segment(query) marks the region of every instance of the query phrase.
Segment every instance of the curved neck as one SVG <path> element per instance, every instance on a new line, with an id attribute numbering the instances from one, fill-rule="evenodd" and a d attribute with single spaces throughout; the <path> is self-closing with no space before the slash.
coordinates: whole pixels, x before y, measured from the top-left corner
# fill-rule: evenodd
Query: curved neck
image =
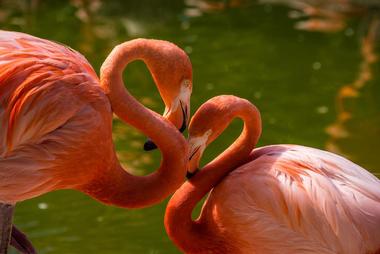
<path id="1" fill-rule="evenodd" d="M 203 214 L 194 222 L 191 218 L 191 214 L 196 204 L 230 172 L 248 161 L 250 153 L 255 146 L 261 133 L 261 124 L 260 115 L 257 109 L 251 104 L 246 101 L 242 101 L 236 105 L 231 105 L 233 113 L 230 121 L 234 117 L 241 117 L 244 121 L 244 128 L 242 133 L 234 143 L 218 157 L 208 164 L 190 180 L 182 185 L 180 189 L 174 194 L 167 207 L 165 218 L 165 226 L 170 237 L 181 249 L 187 253 L 201 253 L 198 251 L 210 251 L 206 253 L 222 253 L 226 251 L 218 252 L 219 249 L 231 251 L 227 253 L 236 253 L 232 246 L 228 245 L 228 240 L 225 240 L 222 233 L 218 232 L 218 228 L 211 219 Z"/>
<path id="2" fill-rule="evenodd" d="M 106 203 L 129 208 L 143 207 L 157 203 L 164 199 L 178 188 L 184 179 L 186 168 L 185 154 L 188 154 L 186 140 L 171 124 L 158 114 L 146 108 L 133 97 L 125 88 L 122 77 L 123 71 L 129 62 L 139 59 L 144 61 L 152 73 L 152 65 L 157 64 L 156 62 L 160 60 L 151 46 L 158 42 L 154 40 L 137 39 L 129 42 L 124 43 L 114 48 L 102 66 L 100 75 L 101 85 L 109 98 L 114 113 L 125 122 L 135 127 L 149 137 L 155 142 L 162 153 L 162 161 L 158 170 L 147 176 L 135 176 L 130 174 L 122 168 L 115 155 L 113 163 L 108 171 L 106 169 L 102 176 L 97 176 L 86 191 L 88 193 L 95 198 Z"/>

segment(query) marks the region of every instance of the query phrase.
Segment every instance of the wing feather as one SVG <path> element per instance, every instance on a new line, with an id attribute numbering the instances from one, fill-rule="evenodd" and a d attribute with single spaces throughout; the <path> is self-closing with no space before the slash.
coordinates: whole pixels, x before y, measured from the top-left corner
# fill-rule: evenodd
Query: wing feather
<path id="1" fill-rule="evenodd" d="M 303 253 L 339 253 L 352 254 L 365 253 L 377 250 L 380 246 L 380 181 L 371 174 L 359 166 L 337 155 L 316 149 L 299 146 L 287 145 L 278 145 L 255 150 L 251 156 L 256 159 L 235 170 L 216 187 L 210 196 L 208 209 L 219 211 L 220 221 L 228 223 L 231 237 L 239 236 L 242 246 L 247 246 L 248 253 Z"/>
<path id="2" fill-rule="evenodd" d="M 21 33 L 0 31 L 0 180 L 0 202 L 14 202 L 26 199 L 54 189 L 65 178 L 56 176 L 59 172 L 66 172 L 65 176 L 70 177 L 69 171 L 73 173 L 73 178 L 84 177 L 71 165 L 66 165 L 58 159 L 65 157 L 83 156 L 80 149 L 91 147 L 91 143 L 87 144 L 85 139 L 94 134 L 103 124 L 104 116 L 111 117 L 111 109 L 107 98 L 99 85 L 99 81 L 93 69 L 83 56 L 70 48 L 45 40 Z M 58 164 L 62 167 L 66 168 L 58 168 Z M 82 159 L 84 165 L 86 160 Z"/>
<path id="3" fill-rule="evenodd" d="M 101 94 L 98 79 L 95 72 L 85 58 L 77 52 L 62 45 L 21 33 L 0 31 L 0 120 L 1 124 L 0 137 L 0 156 L 4 156 L 21 145 L 35 142 L 48 133 L 58 128 L 68 121 L 81 107 L 85 100 L 96 94 Z"/>

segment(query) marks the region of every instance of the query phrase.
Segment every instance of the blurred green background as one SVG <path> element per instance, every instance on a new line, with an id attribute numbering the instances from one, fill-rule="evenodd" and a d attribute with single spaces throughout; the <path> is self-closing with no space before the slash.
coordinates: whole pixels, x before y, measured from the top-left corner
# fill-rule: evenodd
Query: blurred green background
<path id="1" fill-rule="evenodd" d="M 66 44 L 84 54 L 97 72 L 110 50 L 119 43 L 138 37 L 156 38 L 172 41 L 184 49 L 189 55 L 193 64 L 194 76 L 194 86 L 192 98 L 192 113 L 207 99 L 220 94 L 232 94 L 246 98 L 258 106 L 262 114 L 263 132 L 259 145 L 293 143 L 325 149 L 343 155 L 380 177 L 380 65 L 378 61 L 380 39 L 380 1 L 338 0 L 265 0 L 257 1 L 241 0 L 219 1 L 191 0 L 182 1 L 164 0 L 115 1 L 87 0 L 58 1 L 52 0 L 38 1 L 0 0 L 0 29 L 19 31 Z M 154 207 L 140 210 L 125 210 L 101 205 L 83 194 L 72 191 L 58 191 L 17 205 L 15 223 L 28 234 L 40 253 L 179 253 L 166 235 L 163 225 L 163 218 L 166 202 Z M 142 150 L 144 136 L 115 119 L 114 128 L 114 139 L 120 159 L 127 168 L 137 174 L 145 174 L 152 171 L 159 163 L 160 155 L 158 151 L 147 153 Z M 142 103 L 158 112 L 163 112 L 164 107 L 150 75 L 143 63 L 137 62 L 129 65 L 125 73 L 125 81 L 128 88 Z M 202 162 L 209 161 L 229 145 L 241 131 L 241 123 L 237 121 L 214 143 L 207 150 Z"/>

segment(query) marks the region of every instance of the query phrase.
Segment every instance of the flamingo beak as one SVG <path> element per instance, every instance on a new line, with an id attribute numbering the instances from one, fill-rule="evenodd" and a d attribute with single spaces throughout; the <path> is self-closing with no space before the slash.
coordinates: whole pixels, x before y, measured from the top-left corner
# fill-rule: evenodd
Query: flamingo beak
<path id="1" fill-rule="evenodd" d="M 149 151 L 153 150 L 157 148 L 157 146 L 151 139 L 147 139 L 147 140 L 144 144 L 144 148 L 143 146 L 144 151 Z"/>
<path id="2" fill-rule="evenodd" d="M 188 139 L 188 143 L 190 148 L 188 162 L 188 167 L 187 178 L 189 179 L 194 176 L 198 171 L 199 173 L 199 166 L 201 158 L 206 147 L 208 143 L 209 137 L 213 131 L 210 129 L 200 136 L 192 136 L 190 133 L 190 137 Z"/>
<path id="3" fill-rule="evenodd" d="M 189 170 L 186 174 L 186 178 L 189 180 L 190 179 L 199 172 L 199 171 L 198 167 L 194 172 L 189 172 Z"/>
<path id="4" fill-rule="evenodd" d="M 178 130 L 182 133 L 186 130 L 189 116 L 188 111 L 188 107 L 183 105 L 185 104 L 180 100 L 180 104 L 182 115 L 182 122 L 181 126 Z M 146 142 L 144 144 L 144 148 L 142 148 L 146 151 L 151 151 L 156 149 L 157 147 L 157 146 L 152 140 L 148 138 Z"/>
<path id="5" fill-rule="evenodd" d="M 187 172 L 186 177 L 188 179 L 190 179 L 199 172 L 199 163 L 201 155 L 201 146 L 191 146 L 189 160 L 189 168 Z"/>
<path id="6" fill-rule="evenodd" d="M 188 111 L 188 107 L 183 105 L 185 104 L 180 100 L 180 105 L 182 113 L 182 124 L 179 130 L 182 133 L 186 130 L 189 117 Z"/>

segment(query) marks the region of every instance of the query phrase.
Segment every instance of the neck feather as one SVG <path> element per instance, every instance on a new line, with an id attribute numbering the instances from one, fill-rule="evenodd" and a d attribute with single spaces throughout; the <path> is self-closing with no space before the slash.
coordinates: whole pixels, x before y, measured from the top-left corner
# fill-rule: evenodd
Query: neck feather
<path id="1" fill-rule="evenodd" d="M 210 251 L 206 253 L 217 253 L 220 248 L 231 251 L 230 253 L 238 253 L 233 248 L 218 230 L 215 224 L 208 218 L 203 218 L 203 212 L 195 222 L 191 218 L 191 214 L 196 204 L 230 172 L 248 161 L 250 153 L 255 146 L 261 133 L 261 123 L 259 111 L 251 104 L 248 101 L 242 100 L 238 103 L 231 106 L 232 118 L 226 121 L 230 121 L 235 117 L 243 118 L 244 124 L 244 128 L 242 133 L 234 143 L 220 155 L 206 166 L 190 180 L 182 185 L 180 189 L 176 191 L 169 203 L 166 211 L 165 220 L 165 226 L 170 237 L 181 249 L 187 253 L 201 253 L 198 251 Z"/>
<path id="2" fill-rule="evenodd" d="M 103 64 L 101 70 L 101 85 L 109 98 L 114 113 L 125 122 L 140 130 L 154 141 L 162 153 L 162 160 L 159 169 L 147 176 L 135 176 L 130 174 L 124 170 L 114 155 L 114 162 L 110 166 L 110 170 L 106 171 L 104 175 L 97 177 L 87 189 L 87 193 L 99 200 L 106 203 L 129 208 L 143 207 L 157 203 L 161 201 L 177 189 L 183 181 L 186 169 L 185 155 L 188 153 L 185 139 L 171 124 L 158 114 L 146 108 L 133 97 L 126 89 L 123 82 L 122 76 L 124 68 L 132 61 L 137 60 L 143 60 L 151 71 L 155 70 L 150 66 L 160 60 L 157 56 L 153 49 L 157 50 L 157 45 L 160 41 L 140 39 L 124 43 L 114 48 Z"/>

